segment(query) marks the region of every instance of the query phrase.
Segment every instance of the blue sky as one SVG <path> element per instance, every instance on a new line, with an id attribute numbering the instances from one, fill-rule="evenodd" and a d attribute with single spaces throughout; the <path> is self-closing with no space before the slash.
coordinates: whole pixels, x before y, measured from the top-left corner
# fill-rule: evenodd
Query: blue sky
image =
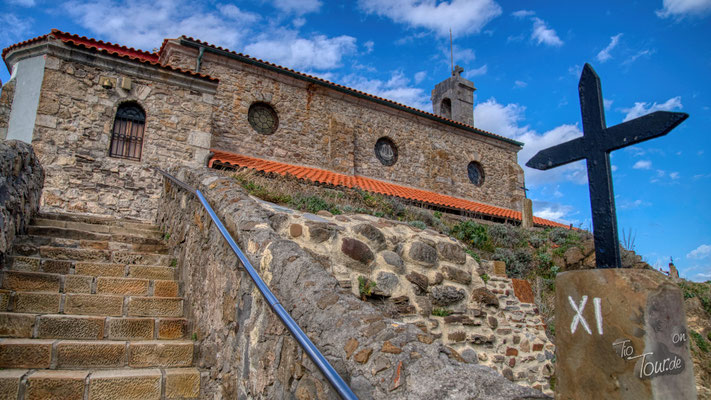
<path id="1" fill-rule="evenodd" d="M 369 0 L 334 2 L 315 0 L 212 1 L 158 0 L 150 2 L 9 0 L 0 4 L 0 47 L 47 33 L 53 28 L 148 50 L 160 47 L 163 38 L 188 35 L 431 112 L 430 89 L 449 74 L 449 28 L 454 32 L 454 59 L 476 85 L 475 126 L 527 143 L 518 158 L 522 166 L 538 150 L 582 135 L 577 86 L 583 63 L 590 62 L 601 78 L 608 127 L 654 110 L 684 111 L 691 117 L 667 136 L 612 153 L 619 231 L 633 237 L 635 249 L 652 265 L 665 268 L 671 256 L 684 277 L 696 280 L 711 280 L 711 147 L 709 139 L 711 120 L 711 0 L 595 1 L 584 3 L 576 1 L 412 0 Z M 536 215 L 587 228 L 592 227 L 584 161 L 545 172 L 524 169 Z M 3 68 L 0 77 L 5 82 L 10 74 Z"/>

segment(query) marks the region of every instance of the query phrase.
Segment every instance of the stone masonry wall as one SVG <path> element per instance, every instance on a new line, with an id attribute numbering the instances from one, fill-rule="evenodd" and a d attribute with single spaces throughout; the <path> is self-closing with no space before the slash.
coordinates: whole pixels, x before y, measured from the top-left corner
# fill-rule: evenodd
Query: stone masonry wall
<path id="1" fill-rule="evenodd" d="M 33 216 L 37 212 L 44 179 L 44 173 L 41 166 L 30 145 L 19 141 L 12 140 L 10 141 L 0 141 L 0 268 L 4 265 L 5 255 L 11 247 L 16 235 L 24 234 Z"/>
<path id="2" fill-rule="evenodd" d="M 278 233 L 290 228 L 291 216 L 288 211 L 270 210 L 245 194 L 234 181 L 205 168 L 193 169 L 182 167 L 173 171 L 178 178 L 201 190 L 233 236 L 286 309 L 361 399 L 434 399 L 528 399 L 547 398 L 541 392 L 513 384 L 489 367 L 468 362 L 455 349 L 440 342 L 430 328 L 388 315 L 371 303 L 362 301 L 349 290 L 341 288 L 320 256 Z M 158 222 L 170 235 L 170 243 L 179 245 L 179 266 L 187 308 L 197 340 L 197 365 L 203 372 L 201 398 L 268 398 L 329 399 L 338 397 L 296 344 L 259 294 L 194 196 L 167 183 L 158 214 Z"/>
<path id="3" fill-rule="evenodd" d="M 366 176 L 509 208 L 519 209 L 522 198 L 523 174 L 517 163 L 517 146 L 505 143 L 359 98 L 224 57 L 205 52 L 200 71 L 220 79 L 216 100 L 212 147 L 245 155 L 326 169 L 341 173 Z M 259 134 L 250 127 L 247 118 L 248 108 L 255 102 L 265 102 L 273 106 L 279 116 L 279 128 L 271 135 Z M 164 50 L 164 61 L 183 68 L 194 68 L 197 50 L 170 44 Z M 390 138 L 397 146 L 398 160 L 393 166 L 383 166 L 374 154 L 375 142 L 382 137 Z M 478 161 L 483 167 L 486 180 L 479 188 L 469 181 L 467 167 L 470 161 Z"/>
<path id="4" fill-rule="evenodd" d="M 176 164 L 203 165 L 209 149 L 213 95 L 166 83 L 164 79 L 170 75 L 159 71 L 152 72 L 163 81 L 140 78 L 133 75 L 119 64 L 108 64 L 97 56 L 93 57 L 74 50 L 70 59 L 48 55 L 32 143 L 46 171 L 46 179 L 41 208 L 45 211 L 85 213 L 96 215 L 113 215 L 144 220 L 154 219 L 161 187 L 160 179 L 150 166 L 168 167 Z M 141 161 L 136 161 L 108 157 L 113 122 L 118 106 L 125 101 L 137 101 L 147 113 Z M 131 90 L 103 87 L 98 83 L 101 76 L 113 78 L 130 77 L 133 82 Z"/>
<path id="5" fill-rule="evenodd" d="M 0 140 L 4 140 L 7 136 L 8 124 L 9 123 L 11 107 L 14 96 L 15 86 L 15 81 L 13 80 L 6 83 L 0 90 Z"/>
<path id="6" fill-rule="evenodd" d="M 339 281 L 341 287 L 349 289 L 356 296 L 360 296 L 362 281 L 369 280 L 375 284 L 370 299 L 395 318 L 415 324 L 437 341 L 453 348 L 468 362 L 489 366 L 518 384 L 531 386 L 552 394 L 548 381 L 554 370 L 552 361 L 555 348 L 545 335 L 545 326 L 534 304 L 521 302 L 515 295 L 511 279 L 491 274 L 489 282 L 484 282 L 480 276 L 485 270 L 453 239 L 431 230 L 423 231 L 403 223 L 365 215 L 332 216 L 325 212 L 314 215 L 288 211 L 289 219 L 278 231 L 284 238 L 289 238 L 312 253 Z M 277 212 L 283 207 L 266 205 Z M 444 310 L 451 315 L 442 315 Z"/>

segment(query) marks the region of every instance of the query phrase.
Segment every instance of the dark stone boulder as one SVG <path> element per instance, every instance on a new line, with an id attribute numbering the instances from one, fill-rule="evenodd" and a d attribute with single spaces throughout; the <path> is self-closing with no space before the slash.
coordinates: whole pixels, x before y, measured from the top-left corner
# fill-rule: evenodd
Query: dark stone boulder
<path id="1" fill-rule="evenodd" d="M 397 253 L 387 250 L 380 252 L 381 256 L 382 254 L 383 259 L 388 265 L 392 266 L 394 271 L 399 274 L 404 274 L 405 270 L 404 263 L 402 259 Z"/>
<path id="2" fill-rule="evenodd" d="M 307 224 L 311 241 L 317 243 L 321 243 L 326 241 L 332 238 L 335 234 L 336 230 L 334 225 L 328 223 L 312 222 L 307 222 Z"/>
<path id="3" fill-rule="evenodd" d="M 376 286 L 374 292 L 382 296 L 390 297 L 399 284 L 399 280 L 396 274 L 388 272 L 380 272 L 376 279 Z"/>
<path id="4" fill-rule="evenodd" d="M 411 259 L 425 266 L 429 267 L 433 267 L 436 265 L 438 257 L 435 248 L 423 242 L 418 241 L 413 243 L 410 247 L 408 254 Z"/>
<path id="5" fill-rule="evenodd" d="M 464 290 L 456 288 L 452 286 L 443 285 L 445 286 L 436 286 L 431 289 L 430 296 L 434 305 L 439 306 L 445 306 L 453 304 L 465 298 L 466 294 L 465 294 Z"/>
<path id="6" fill-rule="evenodd" d="M 445 276 L 448 280 L 466 285 L 470 284 L 472 280 L 472 276 L 471 273 L 460 269 L 448 266 L 443 266 L 442 271 L 444 272 Z"/>
<path id="7" fill-rule="evenodd" d="M 378 249 L 382 248 L 385 244 L 385 237 L 383 233 L 378 229 L 372 225 L 367 223 L 363 223 L 354 227 L 353 230 L 355 233 L 360 235 L 364 237 L 369 241 Z"/>
<path id="8" fill-rule="evenodd" d="M 415 285 L 418 292 L 422 294 L 427 292 L 427 289 L 429 285 L 429 279 L 424 275 L 413 271 L 406 275 L 406 279 L 407 279 Z"/>
<path id="9" fill-rule="evenodd" d="M 471 295 L 471 299 L 479 303 L 496 307 L 499 307 L 499 301 L 496 295 L 486 288 L 485 287 L 481 287 L 473 290 Z"/>
<path id="10" fill-rule="evenodd" d="M 466 254 L 464 250 L 459 246 L 455 244 L 451 243 L 443 242 L 439 242 L 436 246 L 441 258 L 444 260 L 459 264 L 464 264 L 466 261 Z"/>
<path id="11" fill-rule="evenodd" d="M 364 243 L 356 239 L 348 238 L 344 238 L 342 242 L 341 251 L 349 257 L 354 260 L 364 264 L 368 264 L 374 260 L 374 255 L 370 248 Z"/>

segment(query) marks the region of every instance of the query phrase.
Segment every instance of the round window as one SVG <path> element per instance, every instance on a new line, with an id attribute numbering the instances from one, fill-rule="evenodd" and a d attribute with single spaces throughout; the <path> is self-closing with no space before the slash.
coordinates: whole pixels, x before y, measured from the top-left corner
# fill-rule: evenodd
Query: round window
<path id="1" fill-rule="evenodd" d="M 473 161 L 468 164 L 467 170 L 469 179 L 473 184 L 477 186 L 481 186 L 484 182 L 484 172 L 482 166 L 477 162 Z"/>
<path id="2" fill-rule="evenodd" d="M 390 138 L 383 137 L 378 139 L 375 145 L 375 154 L 378 159 L 383 165 L 387 166 L 391 166 L 395 164 L 397 160 L 398 155 L 397 148 Z"/>
<path id="3" fill-rule="evenodd" d="M 267 135 L 274 133 L 278 127 L 279 122 L 277 112 L 268 104 L 259 102 L 251 105 L 248 112 L 248 120 L 252 128 L 259 133 Z"/>

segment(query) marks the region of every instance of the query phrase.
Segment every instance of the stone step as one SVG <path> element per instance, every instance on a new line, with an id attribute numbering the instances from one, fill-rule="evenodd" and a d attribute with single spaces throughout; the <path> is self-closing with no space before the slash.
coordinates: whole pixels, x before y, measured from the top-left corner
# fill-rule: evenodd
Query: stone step
<path id="1" fill-rule="evenodd" d="M 88 249 L 103 250 L 116 250 L 140 252 L 154 252 L 162 254 L 167 254 L 168 248 L 165 241 L 149 238 L 145 238 L 121 235 L 113 236 L 109 236 L 104 239 L 74 239 L 61 236 L 43 236 L 42 235 L 27 235 L 17 236 L 14 243 L 15 251 L 25 253 L 38 253 L 41 246 L 60 247 Z"/>
<path id="2" fill-rule="evenodd" d="M 127 250 L 104 250 L 48 246 L 19 245 L 13 247 L 13 255 L 37 257 L 58 260 L 84 261 L 105 262 L 128 264 L 170 265 L 172 261 L 171 256 L 166 254 L 159 254 L 151 252 L 135 252 Z"/>
<path id="3" fill-rule="evenodd" d="M 120 368 L 125 367 L 137 368 L 156 367 L 188 367 L 192 365 L 194 342 L 183 340 L 163 341 L 159 340 L 141 341 L 87 340 L 12 339 L 0 339 L 0 368 L 17 369 L 23 368 L 40 369 Z"/>
<path id="4" fill-rule="evenodd" d="M 119 219 L 110 217 L 105 217 L 91 216 L 79 214 L 64 214 L 40 213 L 33 218 L 32 223 L 37 225 L 41 225 L 45 224 L 51 226 L 66 227 L 73 223 L 79 223 L 102 226 L 115 227 L 121 227 L 135 229 L 159 231 L 159 228 L 150 223 L 141 221 L 124 218 Z"/>
<path id="5" fill-rule="evenodd" d="M 0 337 L 15 338 L 97 340 L 107 339 L 112 340 L 176 340 L 188 338 L 188 321 L 183 318 L 126 317 L 86 316 L 77 315 L 0 312 Z"/>
<path id="6" fill-rule="evenodd" d="M 197 399 L 200 394 L 200 372 L 195 368 L 153 368 L 149 369 L 89 370 L 36 370 L 20 369 L 0 370 L 0 398 L 16 400 L 21 392 L 25 399 L 84 399 L 86 393 L 91 400 L 158 400 L 162 398 L 169 399 Z M 164 398 L 160 393 L 164 387 Z"/>
<path id="7" fill-rule="evenodd" d="M 80 222 L 39 219 L 34 219 L 29 228 L 35 227 L 37 232 L 45 231 L 48 232 L 67 230 L 82 232 L 89 236 L 92 234 L 103 235 L 126 235 L 137 236 L 147 238 L 162 239 L 163 233 L 155 227 L 130 224 L 128 226 L 114 225 L 105 225 L 84 223 Z M 52 233 L 48 234 L 52 236 L 56 235 Z"/>
<path id="8" fill-rule="evenodd" d="M 177 297 L 179 293 L 179 284 L 174 279 L 175 269 L 168 267 L 140 266 L 129 266 L 124 268 L 124 274 L 128 274 L 128 277 L 122 277 L 98 276 L 74 274 L 63 274 L 9 270 L 2 271 L 2 289 L 19 292 L 81 293 L 92 294 L 137 295 L 167 297 Z M 78 272 L 82 272 L 80 267 Z"/>
<path id="9" fill-rule="evenodd" d="M 40 257 L 26 256 L 15 256 L 8 257 L 6 266 L 6 270 L 25 272 L 39 272 L 68 275 L 72 274 L 96 277 L 102 276 L 125 277 L 149 279 L 172 280 L 176 279 L 178 270 L 174 267 L 155 265 L 130 265 L 123 263 L 81 261 L 46 259 Z M 171 264 L 175 265 L 178 263 L 172 260 Z"/>

